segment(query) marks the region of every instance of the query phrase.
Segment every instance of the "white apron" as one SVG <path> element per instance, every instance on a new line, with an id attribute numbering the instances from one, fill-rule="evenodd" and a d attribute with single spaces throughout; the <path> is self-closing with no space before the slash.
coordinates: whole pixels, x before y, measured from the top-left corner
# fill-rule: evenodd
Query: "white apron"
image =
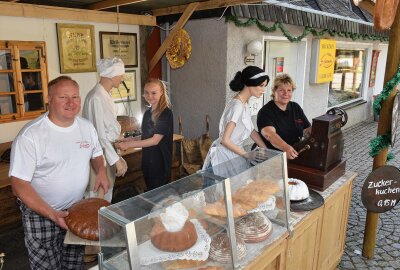
<path id="1" fill-rule="evenodd" d="M 226 106 L 220 120 L 219 127 L 220 132 L 219 138 L 214 141 L 211 146 L 208 153 L 203 166 L 203 170 L 213 167 L 213 173 L 223 177 L 229 177 L 233 175 L 236 175 L 246 169 L 247 169 L 247 163 L 245 159 L 240 159 L 238 155 L 227 148 L 220 143 L 227 123 L 232 122 L 236 123 L 236 126 L 230 138 L 233 143 L 242 148 L 244 143 L 249 137 L 254 128 L 251 118 L 250 111 L 246 103 L 244 106 L 238 99 L 232 99 Z"/>

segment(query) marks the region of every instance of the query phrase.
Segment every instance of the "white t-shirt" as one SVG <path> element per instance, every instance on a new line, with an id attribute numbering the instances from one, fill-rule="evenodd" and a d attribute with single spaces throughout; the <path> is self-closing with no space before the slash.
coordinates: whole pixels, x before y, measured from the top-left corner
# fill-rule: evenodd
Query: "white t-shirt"
<path id="1" fill-rule="evenodd" d="M 97 134 L 92 124 L 87 120 L 78 116 L 70 127 L 64 128 L 56 125 L 50 121 L 47 113 L 42 116 L 28 123 L 19 133 L 12 145 L 11 160 L 9 175 L 30 182 L 32 186 L 42 199 L 47 202 L 50 206 L 57 210 L 63 210 L 68 208 L 74 203 L 82 199 L 89 179 L 90 160 L 102 155 L 102 150 L 98 140 Z"/>
<path id="2" fill-rule="evenodd" d="M 82 116 L 92 122 L 97 131 L 100 143 L 104 149 L 104 153 L 106 160 L 109 165 L 114 165 L 120 158 L 113 147 L 111 142 L 118 140 L 121 132 L 121 127 L 116 118 L 115 106 L 111 96 L 99 82 L 86 96 L 82 112 Z"/>

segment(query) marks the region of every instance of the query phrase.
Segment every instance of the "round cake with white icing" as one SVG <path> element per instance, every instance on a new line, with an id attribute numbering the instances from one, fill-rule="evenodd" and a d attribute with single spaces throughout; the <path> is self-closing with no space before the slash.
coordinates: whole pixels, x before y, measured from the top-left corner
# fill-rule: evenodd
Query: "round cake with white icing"
<path id="1" fill-rule="evenodd" d="M 307 185 L 302 181 L 298 179 L 293 178 L 289 178 L 288 181 L 288 185 L 289 199 L 292 201 L 298 201 L 306 199 L 309 197 L 309 191 Z"/>

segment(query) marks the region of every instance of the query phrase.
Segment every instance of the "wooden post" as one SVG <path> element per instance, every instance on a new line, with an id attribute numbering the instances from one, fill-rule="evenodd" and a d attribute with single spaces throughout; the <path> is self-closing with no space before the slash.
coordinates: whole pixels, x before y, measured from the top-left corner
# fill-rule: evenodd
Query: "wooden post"
<path id="1" fill-rule="evenodd" d="M 385 76 L 384 83 L 386 84 L 397 72 L 400 61 L 400 4 L 397 9 L 397 10 L 395 19 L 391 27 L 390 34 Z M 379 214 L 377 213 L 367 211 L 366 225 L 364 235 L 363 250 L 362 255 L 370 260 L 374 255 L 375 244 Z M 391 123 L 393 103 L 397 91 L 392 91 L 388 98 L 383 102 L 379 120 L 377 134 L 382 135 L 387 134 L 391 132 Z M 379 153 L 374 159 L 373 166 L 373 170 L 385 165 L 386 165 L 387 155 L 388 149 L 386 148 Z"/>

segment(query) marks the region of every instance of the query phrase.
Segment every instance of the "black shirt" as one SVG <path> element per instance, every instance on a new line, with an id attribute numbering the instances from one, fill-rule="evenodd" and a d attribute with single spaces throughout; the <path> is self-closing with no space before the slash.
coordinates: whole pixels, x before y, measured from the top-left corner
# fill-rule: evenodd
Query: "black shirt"
<path id="1" fill-rule="evenodd" d="M 273 126 L 276 130 L 276 132 L 287 144 L 292 145 L 300 140 L 303 136 L 303 130 L 311 126 L 300 105 L 295 102 L 289 102 L 285 111 L 283 111 L 277 106 L 273 100 L 272 100 L 262 107 L 258 113 L 257 118 L 257 126 L 260 134 L 267 147 L 278 150 L 268 141 L 262 136 L 261 131 L 264 127 Z"/>
<path id="2" fill-rule="evenodd" d="M 150 138 L 155 134 L 165 135 L 161 140 L 158 145 L 142 148 L 142 166 L 152 166 L 154 170 L 163 170 L 164 172 L 169 174 L 171 168 L 172 160 L 173 132 L 173 115 L 171 110 L 167 107 L 160 115 L 155 124 L 151 118 L 152 115 L 151 108 L 147 109 L 143 115 L 142 128 L 142 140 Z M 155 164 L 152 161 L 160 160 L 160 157 L 163 161 L 163 164 Z"/>

